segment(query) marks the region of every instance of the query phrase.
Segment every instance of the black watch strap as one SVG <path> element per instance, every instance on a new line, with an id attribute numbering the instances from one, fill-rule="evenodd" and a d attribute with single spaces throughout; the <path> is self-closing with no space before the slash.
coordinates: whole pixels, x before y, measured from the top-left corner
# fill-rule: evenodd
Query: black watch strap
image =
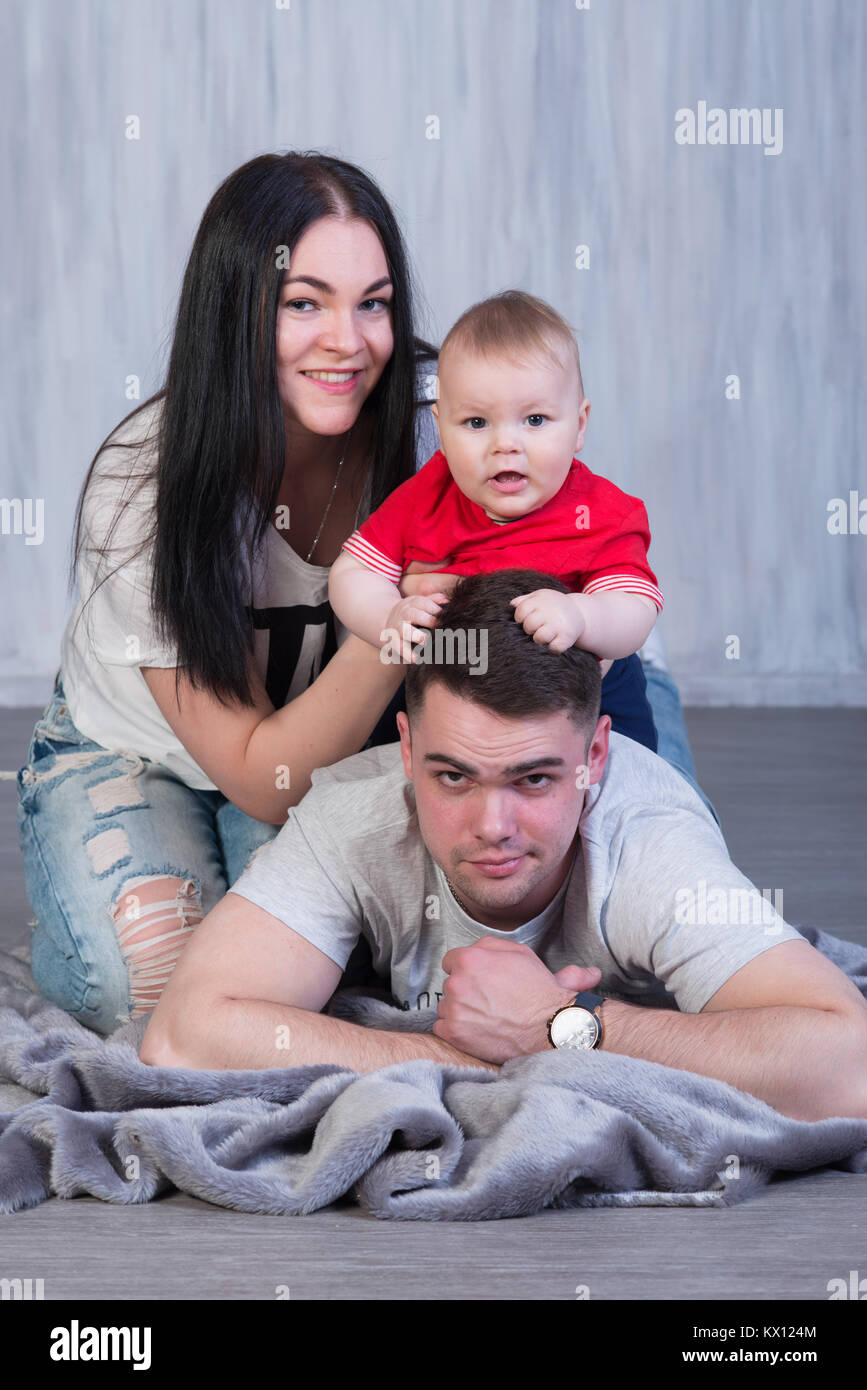
<path id="1" fill-rule="evenodd" d="M 581 1007 L 592 1013 L 594 1010 L 604 1002 L 604 997 L 591 991 L 584 991 L 576 994 L 573 1002 L 573 1006 Z"/>

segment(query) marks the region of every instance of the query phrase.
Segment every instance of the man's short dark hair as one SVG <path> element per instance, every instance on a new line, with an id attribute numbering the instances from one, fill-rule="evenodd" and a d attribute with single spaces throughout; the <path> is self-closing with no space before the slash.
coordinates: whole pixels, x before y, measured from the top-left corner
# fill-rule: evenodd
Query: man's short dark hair
<path id="1" fill-rule="evenodd" d="M 407 666 L 405 685 L 406 710 L 410 723 L 420 713 L 428 686 L 437 681 L 454 694 L 511 719 L 563 711 L 585 733 L 585 747 L 589 746 L 600 713 L 601 681 L 598 657 L 574 646 L 562 653 L 553 653 L 547 645 L 535 642 L 515 617 L 510 598 L 546 587 L 568 594 L 569 590 L 558 578 L 535 570 L 516 568 L 463 577 L 439 613 L 436 628 L 454 632 L 487 631 L 486 669 L 474 668 L 469 660 L 433 660 L 436 649 L 431 643 L 431 660 Z M 467 641 L 463 650 L 478 652 L 481 638 L 477 635 L 474 647 Z M 449 657 L 454 656 L 457 644 L 452 643 Z"/>

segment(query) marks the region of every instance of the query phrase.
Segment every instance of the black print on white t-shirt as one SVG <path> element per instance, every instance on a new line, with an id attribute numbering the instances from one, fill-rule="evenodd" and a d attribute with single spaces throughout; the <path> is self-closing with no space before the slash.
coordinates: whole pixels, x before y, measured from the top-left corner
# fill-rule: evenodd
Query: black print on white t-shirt
<path id="1" fill-rule="evenodd" d="M 289 697 L 294 698 L 313 683 L 337 650 L 337 644 L 333 610 L 325 599 L 319 605 L 295 605 L 290 607 L 248 608 L 254 628 L 269 630 L 266 690 L 276 710 L 283 707 Z"/>
<path id="2" fill-rule="evenodd" d="M 427 1009 L 438 1006 L 439 1001 L 443 998 L 443 993 L 439 991 L 434 991 L 433 994 L 436 1004 L 432 1006 L 431 1002 L 432 992 L 428 991 L 423 991 L 416 996 L 415 1007 L 418 1010 Z M 400 1007 L 405 1011 L 409 1011 L 413 1006 L 409 1000 L 400 1001 Z"/>

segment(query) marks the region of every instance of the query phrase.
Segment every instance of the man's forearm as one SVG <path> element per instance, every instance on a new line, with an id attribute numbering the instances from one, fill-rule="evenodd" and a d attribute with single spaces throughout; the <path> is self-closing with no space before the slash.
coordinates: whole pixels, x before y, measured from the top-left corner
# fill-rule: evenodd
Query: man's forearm
<path id="1" fill-rule="evenodd" d="M 632 1005 L 608 998 L 601 1011 L 605 1031 L 600 1050 L 618 1053 L 717 1078 L 760 1098 L 784 1114 L 800 1120 L 814 1120 L 837 1115 L 867 1118 L 863 1060 L 853 1056 L 853 1039 L 859 1036 L 857 1027 L 847 1016 L 827 1010 L 777 1006 L 692 1014 Z"/>
<path id="2" fill-rule="evenodd" d="M 225 998 L 204 1001 L 185 1022 L 184 1037 L 174 1046 L 167 1046 L 158 1064 L 203 1069 L 262 1069 L 331 1063 L 366 1073 L 405 1060 L 425 1058 L 449 1065 L 483 1068 L 496 1073 L 499 1067 L 468 1055 L 431 1034 L 373 1029 L 302 1009 L 264 1001 Z"/>
<path id="3" fill-rule="evenodd" d="M 863 1061 L 856 1054 L 857 1025 L 847 1016 L 827 1010 L 782 1006 L 693 1014 L 631 1005 L 608 997 L 602 1011 L 604 1034 L 601 1049 L 712 1077 L 759 1097 L 782 1113 L 803 1121 L 836 1115 L 867 1119 Z M 498 1071 L 499 1067 L 432 1034 L 372 1029 L 316 1013 L 266 1001 L 210 998 L 190 1007 L 185 1019 L 182 1038 L 165 1046 L 155 1064 L 203 1069 L 262 1069 L 333 1063 L 364 1074 L 406 1059 L 426 1058 L 444 1064 Z M 549 1050 L 542 1038 L 536 1051 Z"/>

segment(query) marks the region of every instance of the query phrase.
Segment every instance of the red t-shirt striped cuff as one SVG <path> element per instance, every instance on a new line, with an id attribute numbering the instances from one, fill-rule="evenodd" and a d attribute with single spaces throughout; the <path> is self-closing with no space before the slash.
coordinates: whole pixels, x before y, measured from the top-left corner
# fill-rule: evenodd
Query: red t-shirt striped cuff
<path id="1" fill-rule="evenodd" d="M 401 578 L 403 573 L 402 567 L 391 560 L 362 536 L 361 532 L 357 530 L 343 543 L 342 548 L 370 569 L 397 584 Z"/>
<path id="2" fill-rule="evenodd" d="M 664 601 L 661 592 L 656 585 L 647 580 L 631 574 L 602 576 L 589 582 L 581 592 L 587 594 L 608 591 L 632 592 L 650 598 L 656 605 L 658 609 L 662 611 Z"/>

